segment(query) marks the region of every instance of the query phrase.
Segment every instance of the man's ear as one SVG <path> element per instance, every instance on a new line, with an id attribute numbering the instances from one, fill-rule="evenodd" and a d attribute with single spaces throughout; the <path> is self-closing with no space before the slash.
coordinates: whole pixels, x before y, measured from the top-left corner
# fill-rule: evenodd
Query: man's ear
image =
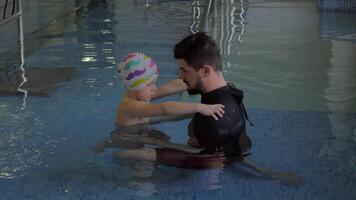
<path id="1" fill-rule="evenodd" d="M 202 69 L 202 76 L 205 77 L 209 76 L 213 69 L 212 68 L 210 65 L 204 65 Z"/>

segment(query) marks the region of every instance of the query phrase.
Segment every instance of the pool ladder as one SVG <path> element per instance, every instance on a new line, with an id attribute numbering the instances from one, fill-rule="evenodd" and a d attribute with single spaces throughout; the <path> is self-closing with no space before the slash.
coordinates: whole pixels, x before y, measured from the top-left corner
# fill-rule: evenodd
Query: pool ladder
<path id="1" fill-rule="evenodd" d="M 211 9 L 212 3 L 213 0 L 205 0 L 205 6 L 203 16 L 203 24 L 201 28 L 201 31 L 208 32 L 208 27 L 209 17 Z"/>
<path id="2" fill-rule="evenodd" d="M 7 7 L 9 2 L 6 0 L 5 3 L 3 11 L 2 19 L 0 21 L 0 26 L 4 25 L 5 24 L 14 20 L 17 20 L 17 24 L 18 30 L 17 28 L 18 41 L 18 45 L 20 49 L 21 61 L 21 63 L 20 68 L 22 72 L 21 74 L 22 78 L 22 82 L 20 84 L 17 89 L 19 93 L 20 92 L 24 94 L 23 105 L 23 109 L 26 105 L 27 91 L 21 88 L 22 85 L 27 82 L 27 79 L 25 75 L 25 71 L 24 66 L 25 62 L 24 51 L 24 41 L 23 22 L 22 1 L 23 0 L 13 0 L 12 3 L 12 11 L 10 16 L 6 18 Z M 16 14 L 15 12 L 16 9 Z"/>

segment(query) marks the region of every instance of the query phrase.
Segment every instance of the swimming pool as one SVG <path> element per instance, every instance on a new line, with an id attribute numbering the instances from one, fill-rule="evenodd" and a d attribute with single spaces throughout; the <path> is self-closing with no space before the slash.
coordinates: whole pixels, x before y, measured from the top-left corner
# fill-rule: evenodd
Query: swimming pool
<path id="1" fill-rule="evenodd" d="M 334 13 L 317 13 L 314 1 L 281 1 L 276 0 L 260 1 L 223 1 L 213 10 L 209 25 L 209 34 L 214 36 L 221 48 L 224 60 L 224 74 L 228 80 L 235 83 L 245 91 L 245 101 L 249 116 L 256 126 L 247 128 L 254 144 L 250 159 L 262 166 L 273 169 L 291 171 L 303 177 L 304 183 L 298 188 L 289 188 L 276 181 L 266 180 L 253 173 L 238 167 L 229 167 L 222 172 L 217 170 L 194 171 L 157 165 L 151 178 L 133 178 L 129 167 L 110 159 L 115 149 L 96 155 L 92 150 L 96 143 L 107 136 L 113 130 L 116 105 L 122 94 L 123 85 L 115 72 L 115 62 L 129 51 L 142 51 L 154 58 L 160 68 L 159 84 L 176 77 L 177 67 L 172 55 L 173 45 L 186 34 L 197 29 L 201 24 L 200 1 L 167 0 L 159 1 L 127 0 L 123 1 L 103 0 L 91 0 L 82 9 L 68 13 L 68 5 L 77 5 L 78 1 L 63 2 L 63 9 L 52 15 L 64 16 L 48 26 L 40 25 L 40 31 L 32 34 L 28 32 L 25 43 L 27 68 L 59 68 L 70 67 L 76 70 L 76 78 L 60 83 L 47 97 L 29 96 L 24 107 L 22 96 L 0 96 L 0 190 L 3 199 L 355 199 L 356 105 L 355 56 L 356 24 L 355 15 L 338 15 Z M 170 135 L 175 142 L 185 142 L 188 120 L 161 124 L 156 127 Z M 4 53 L 1 59 L 5 61 L 1 69 L 12 68 L 19 58 L 16 54 Z M 60 3 L 60 1 L 39 1 L 43 9 Z M 193 100 L 185 94 L 171 99 Z M 12 38 L 12 33 L 2 32 L 2 38 Z"/>

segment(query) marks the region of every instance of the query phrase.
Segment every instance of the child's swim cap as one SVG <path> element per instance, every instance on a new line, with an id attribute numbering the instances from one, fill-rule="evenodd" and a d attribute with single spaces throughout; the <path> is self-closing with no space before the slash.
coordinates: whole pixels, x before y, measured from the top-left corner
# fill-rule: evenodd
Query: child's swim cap
<path id="1" fill-rule="evenodd" d="M 125 56 L 121 61 L 117 68 L 118 72 L 122 77 L 125 84 L 128 90 L 139 90 L 143 88 L 151 81 L 158 77 L 158 72 L 156 63 L 149 57 L 142 53 L 134 52 L 135 53 L 130 53 Z"/>

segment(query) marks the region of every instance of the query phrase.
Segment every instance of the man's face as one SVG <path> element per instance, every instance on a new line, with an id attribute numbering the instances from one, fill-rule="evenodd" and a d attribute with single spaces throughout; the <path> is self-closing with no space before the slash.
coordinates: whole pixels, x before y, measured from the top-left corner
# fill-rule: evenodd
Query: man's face
<path id="1" fill-rule="evenodd" d="M 199 94 L 201 94 L 203 90 L 203 82 L 200 70 L 196 71 L 193 67 L 190 67 L 184 59 L 177 59 L 178 64 L 179 68 L 179 74 L 178 78 L 182 79 L 186 84 L 187 86 L 187 90 L 190 95 Z"/>

